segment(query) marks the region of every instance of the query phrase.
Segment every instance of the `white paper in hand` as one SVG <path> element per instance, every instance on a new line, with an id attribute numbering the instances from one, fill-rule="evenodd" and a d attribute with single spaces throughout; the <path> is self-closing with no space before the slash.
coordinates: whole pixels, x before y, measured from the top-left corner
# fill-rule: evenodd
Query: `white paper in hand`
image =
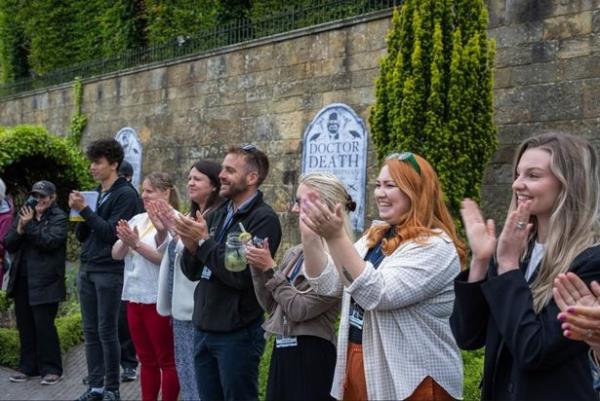
<path id="1" fill-rule="evenodd" d="M 90 209 L 95 212 L 98 199 L 100 193 L 96 191 L 81 191 L 80 193 L 84 196 L 85 202 Z M 73 209 L 70 209 L 69 221 L 80 222 L 85 221 L 80 215 L 78 211 Z"/>

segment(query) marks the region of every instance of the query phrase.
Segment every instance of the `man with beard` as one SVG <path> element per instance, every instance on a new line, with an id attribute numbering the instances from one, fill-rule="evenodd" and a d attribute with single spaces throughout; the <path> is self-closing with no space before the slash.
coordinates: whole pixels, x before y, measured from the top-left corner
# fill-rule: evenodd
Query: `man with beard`
<path id="1" fill-rule="evenodd" d="M 268 174 L 269 163 L 267 156 L 253 145 L 229 148 L 219 175 L 221 185 L 220 194 L 228 200 L 205 221 L 200 212 L 192 218 L 180 216 L 175 220 L 174 227 L 186 247 L 182 259 L 182 270 L 190 280 L 199 281 L 195 291 L 195 301 L 193 321 L 196 328 L 194 365 L 200 398 L 204 400 L 250 400 L 258 398 L 258 366 L 264 347 L 263 312 L 255 296 L 251 274 L 248 268 L 235 272 L 225 268 L 225 244 L 228 234 L 246 231 L 259 238 L 268 240 L 271 254 L 275 254 L 281 240 L 281 228 L 277 215 L 270 206 L 263 201 L 263 195 L 258 189 Z"/>

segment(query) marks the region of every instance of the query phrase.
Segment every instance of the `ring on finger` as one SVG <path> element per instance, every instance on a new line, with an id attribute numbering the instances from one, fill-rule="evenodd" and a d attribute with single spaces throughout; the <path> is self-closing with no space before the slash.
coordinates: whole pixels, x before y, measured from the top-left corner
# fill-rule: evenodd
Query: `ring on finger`
<path id="1" fill-rule="evenodd" d="M 587 339 L 591 339 L 593 336 L 593 331 L 592 329 L 588 329 L 586 333 L 586 335 Z"/>
<path id="2" fill-rule="evenodd" d="M 516 224 L 516 229 L 519 230 L 523 230 L 525 227 L 525 222 L 519 221 Z"/>

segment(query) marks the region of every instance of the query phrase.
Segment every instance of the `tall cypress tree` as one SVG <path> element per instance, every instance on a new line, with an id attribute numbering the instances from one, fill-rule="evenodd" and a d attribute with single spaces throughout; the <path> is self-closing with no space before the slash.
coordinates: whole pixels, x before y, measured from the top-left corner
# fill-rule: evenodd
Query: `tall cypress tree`
<path id="1" fill-rule="evenodd" d="M 391 151 L 406 150 L 420 154 L 432 164 L 438 173 L 450 207 L 456 216 L 462 199 L 467 196 L 478 200 L 484 169 L 497 146 L 497 133 L 493 121 L 493 66 L 495 43 L 487 37 L 488 15 L 484 0 L 405 0 L 401 8 L 395 11 L 388 37 L 388 54 L 381 62 L 379 78 L 376 83 L 376 102 L 371 112 L 370 122 L 373 139 L 380 161 Z"/>

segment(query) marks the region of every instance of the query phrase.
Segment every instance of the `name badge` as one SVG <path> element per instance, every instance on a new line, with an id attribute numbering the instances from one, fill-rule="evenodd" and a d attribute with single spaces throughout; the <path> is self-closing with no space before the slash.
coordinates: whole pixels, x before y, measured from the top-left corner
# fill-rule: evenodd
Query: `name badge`
<path id="1" fill-rule="evenodd" d="M 201 278 L 201 279 L 210 280 L 210 279 L 212 275 L 212 271 L 206 266 L 204 266 L 202 271 Z"/>
<path id="2" fill-rule="evenodd" d="M 281 348 L 294 347 L 298 346 L 297 337 L 293 336 L 294 337 L 289 337 L 279 336 L 280 335 L 276 336 L 276 348 Z"/>
<path id="3" fill-rule="evenodd" d="M 349 324 L 354 327 L 361 330 L 363 329 L 363 318 L 364 310 L 358 305 L 354 303 L 353 303 L 350 308 L 349 317 Z"/>

